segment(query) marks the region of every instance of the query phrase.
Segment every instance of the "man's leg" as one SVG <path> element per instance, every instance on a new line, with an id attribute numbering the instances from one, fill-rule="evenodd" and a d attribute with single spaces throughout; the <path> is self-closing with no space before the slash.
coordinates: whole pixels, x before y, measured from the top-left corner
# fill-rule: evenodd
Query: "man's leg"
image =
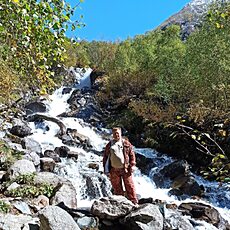
<path id="1" fill-rule="evenodd" d="M 123 177 L 125 187 L 128 198 L 130 200 L 135 204 L 139 203 L 138 202 L 137 195 L 136 197 L 136 192 L 132 176 L 130 173 L 125 173 Z"/>
<path id="2" fill-rule="evenodd" d="M 121 169 L 118 169 L 112 168 L 110 172 L 110 179 L 112 186 L 114 190 L 114 194 L 117 195 L 124 195 L 124 191 L 122 186 L 121 173 L 122 175 Z"/>

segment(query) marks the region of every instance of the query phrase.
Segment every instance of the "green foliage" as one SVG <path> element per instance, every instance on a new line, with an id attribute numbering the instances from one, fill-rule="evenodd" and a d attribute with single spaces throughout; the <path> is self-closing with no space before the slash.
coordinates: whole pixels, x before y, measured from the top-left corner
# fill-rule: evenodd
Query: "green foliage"
<path id="1" fill-rule="evenodd" d="M 19 79 L 17 75 L 10 67 L 5 61 L 0 58 L 0 89 L 1 87 L 0 96 L 0 103 L 8 103 L 12 100 L 17 98 L 18 97 L 17 92 L 17 87 L 21 86 L 20 85 Z"/>
<path id="2" fill-rule="evenodd" d="M 211 22 L 212 25 L 219 29 L 223 29 L 224 27 L 229 26 L 230 18 L 230 6 L 229 2 L 222 2 L 221 4 L 217 2 L 217 3 L 212 4 L 210 7 L 210 9 L 207 15 L 207 21 L 208 19 L 210 23 Z"/>
<path id="3" fill-rule="evenodd" d="M 3 48 L 3 52 L 1 54 L 1 58 L 7 61 L 18 73 L 20 77 L 20 80 L 30 86 L 36 85 L 44 90 L 54 87 L 55 83 L 53 78 L 54 74 L 53 68 L 57 63 L 61 65 L 64 61 L 65 56 L 64 55 L 65 51 L 64 47 L 65 39 L 65 33 L 69 27 L 73 30 L 81 25 L 81 23 L 77 21 L 73 22 L 70 20 L 74 13 L 75 8 L 73 8 L 64 0 L 43 0 L 39 1 L 33 0 L 6 0 L 1 3 L 0 24 L 0 44 Z"/>
<path id="4" fill-rule="evenodd" d="M 116 50 L 118 45 L 117 43 L 98 41 L 94 41 L 90 42 L 84 41 L 79 42 L 81 43 L 77 43 L 76 52 L 76 65 L 79 67 L 84 67 L 89 66 L 94 69 L 100 69 L 101 71 L 105 71 L 109 72 L 110 67 L 114 61 L 115 55 Z"/>
<path id="5" fill-rule="evenodd" d="M 155 86 L 150 90 L 156 96 L 161 98 L 165 101 L 171 101 L 176 99 L 180 97 L 181 87 L 184 82 L 183 75 L 184 77 L 183 64 L 183 60 L 185 56 L 186 52 L 186 45 L 181 41 L 180 34 L 180 28 L 177 26 L 172 26 L 161 32 L 161 36 L 158 38 L 156 46 L 157 46 L 155 55 L 157 56 L 154 68 L 156 72 L 157 78 L 157 82 Z"/>
<path id="6" fill-rule="evenodd" d="M 35 175 L 37 174 L 33 173 L 28 173 L 30 174 L 24 174 L 20 175 L 13 179 L 9 181 L 3 183 L 3 190 L 5 189 L 14 182 L 20 184 L 20 187 L 7 191 L 4 192 L 4 194 L 8 196 L 19 197 L 28 197 L 32 198 L 36 197 L 40 195 L 44 195 L 48 197 L 51 197 L 54 193 L 54 186 L 51 185 L 46 183 L 40 184 L 39 185 L 34 183 Z"/>
<path id="7" fill-rule="evenodd" d="M 21 159 L 22 157 L 22 156 L 21 152 L 19 152 L 10 148 L 5 142 L 0 140 L 0 169 L 2 170 L 6 170 L 17 160 Z"/>
<path id="8" fill-rule="evenodd" d="M 218 153 L 213 158 L 211 163 L 207 169 L 201 171 L 201 174 L 207 179 L 214 180 L 222 182 L 229 182 L 230 174 L 230 164 L 227 157 L 225 155 Z"/>
<path id="9" fill-rule="evenodd" d="M 1 200 L 0 201 L 0 212 L 4 213 L 8 213 L 9 212 L 11 207 L 10 204 L 7 203 Z"/>
<path id="10" fill-rule="evenodd" d="M 6 195 L 14 197 L 23 197 L 32 198 L 36 197 L 40 195 L 44 195 L 48 197 L 49 199 L 54 193 L 54 187 L 48 184 L 42 184 L 40 185 L 24 185 L 18 188 L 9 190 L 10 191 L 5 192 L 5 196 Z"/>

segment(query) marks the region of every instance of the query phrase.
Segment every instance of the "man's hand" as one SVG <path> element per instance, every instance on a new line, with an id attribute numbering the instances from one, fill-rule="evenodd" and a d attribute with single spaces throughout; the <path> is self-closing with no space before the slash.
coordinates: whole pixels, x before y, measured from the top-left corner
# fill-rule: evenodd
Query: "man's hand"
<path id="1" fill-rule="evenodd" d="M 131 173 L 132 173 L 136 170 L 136 166 L 132 166 L 131 169 Z"/>

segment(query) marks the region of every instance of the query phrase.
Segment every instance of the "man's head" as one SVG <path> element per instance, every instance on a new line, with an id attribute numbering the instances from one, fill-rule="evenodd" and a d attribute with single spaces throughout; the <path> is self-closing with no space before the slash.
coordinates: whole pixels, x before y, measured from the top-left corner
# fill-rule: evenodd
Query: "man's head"
<path id="1" fill-rule="evenodd" d="M 119 141 L 120 140 L 122 136 L 121 132 L 121 128 L 119 127 L 114 127 L 112 130 L 113 138 L 115 141 Z"/>

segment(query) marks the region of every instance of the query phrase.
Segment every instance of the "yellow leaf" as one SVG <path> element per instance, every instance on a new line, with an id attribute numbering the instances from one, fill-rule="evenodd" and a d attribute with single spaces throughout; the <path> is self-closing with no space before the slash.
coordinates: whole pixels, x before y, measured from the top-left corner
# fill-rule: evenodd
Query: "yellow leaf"
<path id="1" fill-rule="evenodd" d="M 218 28 L 222 27 L 221 26 L 217 21 L 216 26 Z"/>
<path id="2" fill-rule="evenodd" d="M 14 3 L 19 3 L 19 0 L 13 0 Z"/>
<path id="3" fill-rule="evenodd" d="M 224 137 L 226 137 L 227 134 L 225 130 L 219 130 L 220 135 Z"/>
<path id="4" fill-rule="evenodd" d="M 196 136 L 195 135 L 191 135 L 192 139 L 196 140 Z"/>

